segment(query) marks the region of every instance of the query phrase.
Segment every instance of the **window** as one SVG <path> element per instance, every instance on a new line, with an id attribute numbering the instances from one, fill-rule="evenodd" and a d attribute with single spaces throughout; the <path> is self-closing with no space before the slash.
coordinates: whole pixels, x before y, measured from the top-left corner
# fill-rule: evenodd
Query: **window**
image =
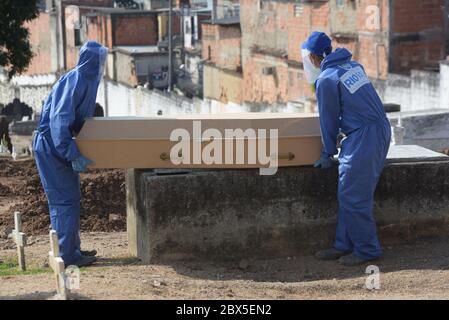
<path id="1" fill-rule="evenodd" d="M 80 46 L 82 45 L 81 34 L 81 29 L 74 29 L 74 38 L 75 46 Z"/>
<path id="2" fill-rule="evenodd" d="M 37 6 L 40 11 L 46 11 L 47 9 L 47 7 L 46 0 L 38 0 L 37 2 Z"/>
<path id="3" fill-rule="evenodd" d="M 337 8 L 341 9 L 345 7 L 345 4 L 346 0 L 336 0 L 337 6 Z"/>
<path id="4" fill-rule="evenodd" d="M 294 15 L 295 17 L 299 17 L 302 16 L 303 12 L 303 4 L 301 3 L 299 4 L 295 4 L 294 7 Z"/>

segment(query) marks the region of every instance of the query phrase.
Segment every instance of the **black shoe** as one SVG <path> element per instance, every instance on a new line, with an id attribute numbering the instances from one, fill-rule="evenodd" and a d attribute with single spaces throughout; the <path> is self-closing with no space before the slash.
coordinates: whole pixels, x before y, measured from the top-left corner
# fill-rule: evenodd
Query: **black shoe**
<path id="1" fill-rule="evenodd" d="M 360 258 L 354 254 L 350 254 L 342 257 L 337 261 L 342 265 L 351 267 L 352 266 L 357 266 L 365 264 L 372 261 L 378 260 L 378 258 L 374 259 L 364 259 Z"/>
<path id="2" fill-rule="evenodd" d="M 340 251 L 334 248 L 330 248 L 332 249 L 328 249 L 320 251 L 315 254 L 315 258 L 319 260 L 327 261 L 336 260 L 340 259 L 340 258 L 349 254 L 349 252 L 346 252 Z"/>
<path id="3" fill-rule="evenodd" d="M 81 256 L 80 260 L 79 258 L 75 263 L 69 264 L 79 267 L 83 267 L 92 265 L 95 261 L 96 263 L 97 258 L 93 256 Z"/>
<path id="4" fill-rule="evenodd" d="M 80 250 L 81 255 L 84 256 L 95 256 L 97 255 L 97 251 L 95 250 Z"/>

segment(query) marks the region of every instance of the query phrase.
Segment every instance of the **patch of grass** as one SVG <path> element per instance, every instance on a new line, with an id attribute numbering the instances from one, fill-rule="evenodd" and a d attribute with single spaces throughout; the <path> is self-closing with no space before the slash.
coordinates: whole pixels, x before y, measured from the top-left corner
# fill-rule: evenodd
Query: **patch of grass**
<path id="1" fill-rule="evenodd" d="M 2 259 L 2 262 L 0 264 L 0 277 L 12 276 L 33 275 L 52 272 L 49 268 L 45 268 L 39 267 L 32 265 L 27 266 L 27 270 L 23 272 L 19 270 L 18 264 L 17 257 L 13 256 L 9 256 Z"/>
<path id="2" fill-rule="evenodd" d="M 27 271 L 23 272 L 19 270 L 18 261 L 16 256 L 13 255 L 11 256 L 4 257 L 0 259 L 0 277 L 14 276 L 33 275 L 41 274 L 46 273 L 52 273 L 53 271 L 48 267 L 40 267 L 35 264 L 27 262 Z M 95 266 L 91 267 L 83 267 L 79 268 L 81 273 L 94 272 L 100 272 L 108 270 L 105 266 Z"/>

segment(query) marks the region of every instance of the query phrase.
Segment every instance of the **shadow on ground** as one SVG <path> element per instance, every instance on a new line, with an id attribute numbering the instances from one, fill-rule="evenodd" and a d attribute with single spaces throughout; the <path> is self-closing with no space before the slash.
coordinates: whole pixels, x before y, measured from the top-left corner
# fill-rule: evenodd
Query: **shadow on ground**
<path id="1" fill-rule="evenodd" d="M 58 300 L 56 295 L 56 291 L 51 291 L 53 292 L 38 292 L 27 294 L 11 296 L 4 297 L 0 296 L 0 300 Z M 89 300 L 89 298 L 85 296 L 77 294 L 78 293 L 71 293 L 69 299 L 70 300 Z"/>
<path id="2" fill-rule="evenodd" d="M 93 268 L 98 267 L 107 267 L 120 266 L 135 265 L 140 263 L 140 260 L 136 258 L 132 257 L 126 257 L 108 258 L 104 258 L 98 257 L 98 259 L 96 263 L 92 266 Z"/>
<path id="3" fill-rule="evenodd" d="M 366 270 L 367 266 L 372 265 L 378 266 L 381 273 L 409 270 L 449 270 L 449 238 L 430 239 L 396 247 L 390 247 L 384 248 L 384 255 L 381 259 L 362 266 L 352 267 L 345 267 L 340 265 L 335 261 L 317 261 L 313 256 L 303 257 L 292 257 L 284 259 L 264 260 L 243 260 L 235 262 L 215 262 L 195 261 L 168 263 L 163 263 L 163 265 L 171 266 L 178 273 L 189 277 L 210 280 L 250 280 L 258 282 L 303 282 L 321 280 L 343 280 L 367 275 Z"/>

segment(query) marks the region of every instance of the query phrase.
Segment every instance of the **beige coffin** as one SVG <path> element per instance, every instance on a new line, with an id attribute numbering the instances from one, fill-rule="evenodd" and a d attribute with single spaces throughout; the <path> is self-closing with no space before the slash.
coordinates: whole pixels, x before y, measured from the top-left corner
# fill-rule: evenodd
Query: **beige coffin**
<path id="1" fill-rule="evenodd" d="M 278 129 L 278 153 L 270 151 L 270 141 L 266 141 L 266 155 L 273 157 L 278 156 L 278 166 L 291 166 L 310 165 L 319 158 L 322 147 L 318 115 L 290 114 L 241 113 L 232 114 L 196 115 L 169 117 L 145 118 L 129 118 L 117 117 L 88 119 L 76 140 L 81 153 L 95 162 L 91 167 L 100 168 L 253 168 L 268 167 L 270 164 L 260 164 L 258 155 L 255 162 L 248 162 L 248 153 L 249 144 L 253 143 L 257 146 L 257 138 L 225 139 L 225 129 L 245 129 L 253 128 L 257 133 L 259 129 L 266 129 L 266 134 L 270 137 L 270 129 Z M 190 164 L 183 163 L 176 165 L 170 155 L 176 154 L 178 158 L 186 162 L 183 152 L 171 152 L 172 147 L 178 144 L 178 141 L 170 141 L 170 136 L 173 130 L 181 128 L 187 130 L 190 136 L 190 142 L 196 141 L 202 150 L 209 145 L 211 140 L 203 137 L 198 139 L 194 139 L 193 126 L 194 121 L 201 124 L 201 133 L 210 128 L 217 129 L 223 137 L 214 143 L 222 142 L 222 163 L 205 164 L 202 160 L 193 164 L 193 143 L 190 143 Z M 237 143 L 243 143 L 245 152 L 244 163 L 237 163 L 236 156 Z M 233 161 L 226 160 L 224 154 L 232 149 Z"/>

